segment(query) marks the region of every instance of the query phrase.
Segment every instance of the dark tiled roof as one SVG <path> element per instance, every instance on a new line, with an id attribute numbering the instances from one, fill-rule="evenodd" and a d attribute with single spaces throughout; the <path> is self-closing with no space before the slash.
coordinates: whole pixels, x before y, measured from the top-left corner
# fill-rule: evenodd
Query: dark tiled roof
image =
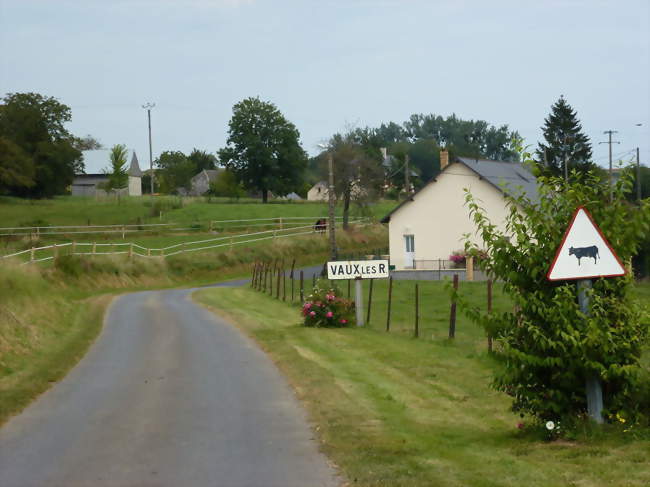
<path id="1" fill-rule="evenodd" d="M 507 162 L 463 157 L 459 157 L 454 160 L 461 162 L 503 192 L 515 196 L 525 194 L 530 200 L 535 202 L 539 200 L 536 178 L 523 164 L 519 163 Z"/>
<path id="2" fill-rule="evenodd" d="M 127 172 L 129 176 L 136 177 L 142 177 L 142 172 L 139 166 L 137 157 L 135 151 L 133 151 L 129 170 Z"/>
<path id="3" fill-rule="evenodd" d="M 524 194 L 533 202 L 537 202 L 539 198 L 536 179 L 534 175 L 522 164 L 518 163 L 461 157 L 457 157 L 442 171 L 444 172 L 455 162 L 463 164 L 477 174 L 480 178 L 485 180 L 503 193 L 515 196 Z M 438 181 L 434 178 L 409 198 L 396 207 L 380 221 L 383 223 L 388 223 L 392 214 L 404 205 L 412 201 L 415 195 L 431 184 L 435 184 Z"/>

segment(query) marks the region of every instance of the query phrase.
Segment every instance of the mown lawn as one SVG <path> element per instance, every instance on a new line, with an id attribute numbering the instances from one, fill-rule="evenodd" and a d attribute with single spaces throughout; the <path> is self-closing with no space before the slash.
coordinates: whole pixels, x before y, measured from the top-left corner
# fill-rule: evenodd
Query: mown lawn
<path id="1" fill-rule="evenodd" d="M 490 388 L 492 373 L 497 364 L 486 351 L 484 333 L 459 313 L 456 340 L 447 340 L 449 303 L 443 283 L 421 282 L 421 338 L 413 339 L 413 282 L 394 282 L 391 333 L 385 333 L 385 282 L 376 281 L 373 290 L 373 306 L 369 327 L 346 329 L 313 329 L 301 327 L 298 308 L 248 288 L 202 290 L 195 294 L 196 299 L 237 324 L 266 350 L 286 375 L 305 404 L 322 443 L 323 451 L 339 466 L 351 485 L 376 486 L 557 486 L 650 485 L 650 440 L 647 432 L 639 436 L 607 425 L 605 434 L 587 435 L 580 441 L 545 442 L 535 433 L 517 429 L 520 418 L 508 411 L 509 397 Z M 485 283 L 460 283 L 477 306 L 485 304 Z M 507 299 L 495 288 L 495 310 L 509 306 Z"/>

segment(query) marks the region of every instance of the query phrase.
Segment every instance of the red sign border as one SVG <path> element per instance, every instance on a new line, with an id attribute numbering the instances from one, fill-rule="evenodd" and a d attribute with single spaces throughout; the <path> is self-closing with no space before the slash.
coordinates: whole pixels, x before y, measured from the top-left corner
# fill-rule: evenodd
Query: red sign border
<path id="1" fill-rule="evenodd" d="M 547 280 L 554 282 L 568 280 L 574 280 L 589 279 L 609 277 L 619 277 L 627 274 L 627 270 L 625 266 L 602 232 L 585 206 L 579 206 L 575 211 L 569 225 L 557 250 L 552 263 L 547 273 Z M 602 275 L 586 276 L 581 277 L 565 278 L 551 279 L 550 275 L 556 264 L 557 260 L 576 219 L 580 210 L 583 210 L 592 224 L 599 234 L 623 270 L 623 273 Z"/>

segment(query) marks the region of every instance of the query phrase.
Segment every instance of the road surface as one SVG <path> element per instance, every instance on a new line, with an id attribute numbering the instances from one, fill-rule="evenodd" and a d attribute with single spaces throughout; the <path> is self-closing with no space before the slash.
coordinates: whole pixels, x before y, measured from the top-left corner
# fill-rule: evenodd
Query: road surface
<path id="1" fill-rule="evenodd" d="M 168 290 L 129 294 L 118 298 L 110 307 L 102 333 L 81 362 L 60 382 L 0 429 L 0 487 L 58 486 L 139 486 L 310 487 L 338 485 L 339 479 L 318 448 L 304 414 L 288 385 L 267 356 L 237 330 L 194 303 L 189 298 L 192 290 Z"/>

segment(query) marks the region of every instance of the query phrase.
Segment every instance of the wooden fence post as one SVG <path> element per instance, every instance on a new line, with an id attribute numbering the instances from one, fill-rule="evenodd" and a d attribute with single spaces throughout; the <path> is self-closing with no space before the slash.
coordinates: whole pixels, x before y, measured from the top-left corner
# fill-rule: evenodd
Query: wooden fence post
<path id="1" fill-rule="evenodd" d="M 151 255 L 151 249 L 149 248 L 147 248 L 147 256 L 150 257 Z"/>
<path id="2" fill-rule="evenodd" d="M 93 242 L 92 247 L 92 253 L 93 255 L 96 254 L 96 242 Z"/>
<path id="3" fill-rule="evenodd" d="M 350 299 L 351 295 L 351 281 L 349 278 L 347 281 L 347 296 L 348 300 Z"/>
<path id="4" fill-rule="evenodd" d="M 453 296 L 451 304 L 450 317 L 449 334 L 449 338 L 451 339 L 455 338 L 456 318 L 456 300 Z M 458 288 L 458 274 L 454 274 L 453 279 L 453 288 L 456 292 Z"/>
<path id="5" fill-rule="evenodd" d="M 366 325 L 369 326 L 371 314 L 372 297 L 373 289 L 373 285 L 374 279 L 370 279 L 369 286 L 368 306 L 367 313 L 366 321 Z"/>
<path id="6" fill-rule="evenodd" d="M 31 248 L 30 257 L 30 262 L 33 262 L 35 259 L 35 248 L 33 247 Z"/>
<path id="7" fill-rule="evenodd" d="M 294 273 L 295 267 L 295 259 L 293 259 L 292 264 L 290 276 L 291 278 L 291 300 L 292 304 L 294 300 L 294 281 L 295 277 Z"/>
<path id="8" fill-rule="evenodd" d="M 301 303 L 304 303 L 304 279 L 303 270 L 300 270 L 300 280 L 299 284 L 300 300 Z"/>
<path id="9" fill-rule="evenodd" d="M 419 284 L 415 282 L 415 318 L 414 337 L 417 338 L 419 337 Z"/>
<path id="10" fill-rule="evenodd" d="M 470 282 L 474 281 L 474 260 L 472 256 L 470 256 L 466 258 L 466 280 Z"/>
<path id="11" fill-rule="evenodd" d="M 71 255 L 74 255 L 76 252 L 76 241 L 73 241 L 71 247 Z"/>
<path id="12" fill-rule="evenodd" d="M 488 314 L 492 314 L 492 280 L 488 278 L 487 285 L 487 308 Z M 493 341 L 490 332 L 488 332 L 487 340 L 488 352 L 493 352 Z"/>
<path id="13" fill-rule="evenodd" d="M 122 226 L 122 238 L 124 241 L 125 237 L 125 228 L 126 227 Z"/>
<path id="14" fill-rule="evenodd" d="M 129 250 L 128 257 L 131 258 L 133 257 L 133 243 L 130 243 L 129 248 Z"/>
<path id="15" fill-rule="evenodd" d="M 58 247 L 56 243 L 55 243 L 53 247 L 54 251 L 53 256 L 55 261 L 58 257 Z"/>
<path id="16" fill-rule="evenodd" d="M 391 275 L 389 278 L 388 294 L 387 313 L 386 329 L 386 333 L 390 331 L 391 306 L 392 302 L 392 294 L 393 278 Z"/>
<path id="17" fill-rule="evenodd" d="M 312 276 L 312 288 L 314 288 L 316 284 L 316 276 L 314 273 Z"/>
<path id="18" fill-rule="evenodd" d="M 283 295 L 282 300 L 285 301 L 286 301 L 286 272 L 283 265 L 281 272 L 282 272 L 282 291 Z"/>

